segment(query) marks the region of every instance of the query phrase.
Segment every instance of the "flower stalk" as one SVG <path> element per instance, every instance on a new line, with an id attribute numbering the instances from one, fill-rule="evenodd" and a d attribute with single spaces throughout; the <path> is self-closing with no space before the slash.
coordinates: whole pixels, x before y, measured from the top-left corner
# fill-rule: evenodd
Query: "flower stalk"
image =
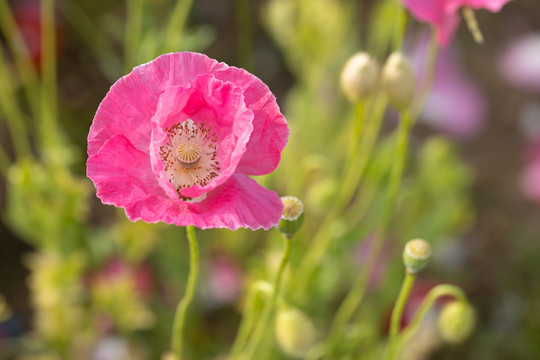
<path id="1" fill-rule="evenodd" d="M 274 312 L 277 301 L 279 297 L 282 283 L 282 277 L 286 266 L 290 257 L 291 249 L 291 237 L 285 234 L 283 235 L 284 243 L 284 250 L 282 258 L 274 280 L 273 292 L 269 300 L 264 307 L 260 318 L 251 337 L 244 354 L 240 359 L 247 360 L 255 359 L 256 352 L 269 327 L 270 321 Z"/>
<path id="2" fill-rule="evenodd" d="M 454 297 L 459 301 L 467 304 L 469 303 L 465 294 L 459 287 L 448 284 L 443 284 L 435 287 L 427 294 L 413 318 L 411 322 L 401 333 L 398 338 L 396 354 L 400 354 L 401 350 L 414 335 L 419 328 L 423 320 L 437 299 L 444 296 L 450 296 Z"/>
<path id="3" fill-rule="evenodd" d="M 386 359 L 390 360 L 395 357 L 398 333 L 404 307 L 410 292 L 415 279 L 415 275 L 407 270 L 402 286 L 392 313 L 391 320 L 389 339 L 387 346 L 386 353 Z"/>
<path id="4" fill-rule="evenodd" d="M 173 324 L 172 342 L 171 347 L 178 360 L 182 360 L 184 356 L 182 356 L 184 344 L 184 331 L 187 312 L 195 294 L 199 267 L 199 253 L 197 240 L 194 226 L 186 226 L 187 237 L 190 248 L 190 265 L 187 285 L 184 296 L 177 307 Z"/>
<path id="5" fill-rule="evenodd" d="M 251 286 L 247 296 L 244 314 L 242 318 L 240 326 L 230 354 L 230 358 L 234 359 L 238 357 L 246 346 L 250 334 L 255 324 L 256 317 L 257 299 L 259 295 L 271 296 L 273 290 L 268 283 L 259 281 Z"/>
<path id="6" fill-rule="evenodd" d="M 332 342 L 337 343 L 339 339 L 344 332 L 347 324 L 363 299 L 368 280 L 372 273 L 386 235 L 394 211 L 396 199 L 405 165 L 407 153 L 409 132 L 410 132 L 411 118 L 409 111 L 404 111 L 397 131 L 396 158 L 391 171 L 391 175 L 387 190 L 381 221 L 376 230 L 374 248 L 371 252 L 366 264 L 358 276 L 353 286 L 341 304 L 333 320 L 330 332 L 330 338 Z"/>

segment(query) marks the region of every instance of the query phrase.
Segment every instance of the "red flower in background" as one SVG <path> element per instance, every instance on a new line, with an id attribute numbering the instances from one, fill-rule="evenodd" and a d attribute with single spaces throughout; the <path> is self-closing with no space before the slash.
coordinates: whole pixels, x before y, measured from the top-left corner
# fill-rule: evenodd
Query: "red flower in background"
<path id="1" fill-rule="evenodd" d="M 39 70 L 42 57 L 41 38 L 41 31 L 40 2 L 39 0 L 19 0 L 14 2 L 12 10 L 14 19 L 24 41 L 31 61 L 38 72 Z M 55 16 L 56 48 L 57 54 L 60 50 L 62 41 L 61 34 L 61 26 L 57 16 Z"/>

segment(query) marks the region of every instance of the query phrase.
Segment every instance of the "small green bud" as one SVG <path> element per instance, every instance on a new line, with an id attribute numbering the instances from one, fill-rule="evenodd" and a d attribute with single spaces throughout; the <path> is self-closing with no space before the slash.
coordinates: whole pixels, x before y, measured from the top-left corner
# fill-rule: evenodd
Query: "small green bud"
<path id="1" fill-rule="evenodd" d="M 278 225 L 278 229 L 286 236 L 292 236 L 298 231 L 302 224 L 304 219 L 304 207 L 302 202 L 298 198 L 291 196 L 281 197 L 284 207 L 282 215 L 281 220 Z"/>
<path id="2" fill-rule="evenodd" d="M 168 353 L 163 354 L 161 360 L 178 360 L 178 357 L 174 354 L 172 352 L 168 352 Z"/>
<path id="3" fill-rule="evenodd" d="M 287 309 L 280 309 L 276 317 L 275 332 L 276 341 L 284 353 L 288 356 L 295 358 L 303 358 L 316 341 L 316 330 L 311 320 L 302 312 L 296 309 L 289 308 Z"/>
<path id="4" fill-rule="evenodd" d="M 406 268 L 408 272 L 412 274 L 416 274 L 426 266 L 428 262 L 431 255 L 431 248 L 430 244 L 426 241 L 422 239 L 414 239 L 407 242 L 404 248 L 403 255 L 403 261 Z"/>
<path id="5" fill-rule="evenodd" d="M 446 304 L 439 316 L 438 326 L 442 339 L 449 343 L 456 344 L 462 343 L 465 340 L 471 335 L 476 323 L 476 316 L 473 308 L 467 303 L 460 301 L 456 301 Z"/>
<path id="6" fill-rule="evenodd" d="M 359 52 L 350 58 L 346 63 L 341 73 L 340 80 L 341 87 L 343 92 L 350 102 L 354 103 L 358 102 L 371 94 L 376 87 L 379 77 L 379 66 L 373 58 L 368 54 L 364 52 Z"/>
<path id="7" fill-rule="evenodd" d="M 382 78 L 383 88 L 388 98 L 391 105 L 399 110 L 404 110 L 409 107 L 415 93 L 416 81 L 412 68 L 408 60 L 399 52 L 395 52 L 390 55 L 385 64 L 382 71 Z"/>

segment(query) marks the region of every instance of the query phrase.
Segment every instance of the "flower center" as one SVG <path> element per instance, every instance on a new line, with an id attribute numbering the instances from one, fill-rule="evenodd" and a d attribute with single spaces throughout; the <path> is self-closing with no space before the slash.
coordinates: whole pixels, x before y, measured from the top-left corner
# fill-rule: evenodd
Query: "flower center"
<path id="1" fill-rule="evenodd" d="M 201 158 L 201 150 L 198 144 L 194 142 L 189 141 L 179 144 L 176 150 L 177 158 L 180 164 L 185 168 L 190 169 L 197 165 L 197 164 Z"/>
<path id="2" fill-rule="evenodd" d="M 175 188 L 180 199 L 189 202 L 198 200 L 181 195 L 181 190 L 196 185 L 203 187 L 220 174 L 221 167 L 217 158 L 218 138 L 211 126 L 206 123 L 195 123 L 193 120 L 189 119 L 175 124 L 165 130 L 167 134 L 167 138 L 160 148 L 159 154 L 164 167 L 164 171 L 168 179 Z"/>

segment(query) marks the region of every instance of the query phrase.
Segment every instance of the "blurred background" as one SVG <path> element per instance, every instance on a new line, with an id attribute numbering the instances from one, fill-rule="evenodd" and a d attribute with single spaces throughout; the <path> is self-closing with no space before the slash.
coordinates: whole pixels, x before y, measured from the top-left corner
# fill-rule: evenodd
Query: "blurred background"
<path id="1" fill-rule="evenodd" d="M 382 64 L 388 54 L 395 3 L 391 0 L 199 0 L 192 3 L 185 24 L 171 41 L 167 31 L 176 2 L 165 0 L 66 0 L 54 2 L 54 48 L 56 76 L 43 72 L 42 36 L 39 0 L 0 0 L 2 67 L 0 71 L 0 139 L 7 165 L 0 176 L 0 325 L 0 359 L 158 359 L 167 347 L 173 310 L 184 289 L 189 257 L 182 228 L 129 222 L 121 210 L 101 204 L 90 181 L 85 178 L 86 138 L 94 113 L 111 85 L 133 67 L 168 51 L 197 51 L 233 66 L 246 68 L 269 86 L 289 122 L 291 136 L 278 171 L 257 181 L 283 195 L 298 195 L 306 205 L 306 222 L 298 238 L 291 267 L 298 266 L 339 185 L 347 134 L 354 111 L 339 90 L 339 74 L 347 58 L 359 50 L 367 50 Z M 364 336 L 352 342 L 364 350 L 365 359 L 384 340 L 388 317 L 402 278 L 400 252 L 405 240 L 420 236 L 433 243 L 433 260 L 414 287 L 410 306 L 436 284 L 448 282 L 462 286 L 478 312 L 478 326 L 472 337 L 461 345 L 447 345 L 425 337 L 407 355 L 414 359 L 540 359 L 540 1 L 512 0 L 498 14 L 478 10 L 476 17 L 486 40 L 484 45 L 477 45 L 463 22 L 451 44 L 439 52 L 435 79 L 425 109 L 411 135 L 411 148 L 395 221 L 358 318 L 366 327 Z M 279 233 L 218 230 L 201 232 L 202 276 L 196 306 L 190 318 L 188 339 L 193 359 L 225 359 L 239 324 L 246 287 L 255 279 L 271 277 L 280 249 Z M 342 216 L 331 225 L 336 239 L 324 257 L 320 271 L 302 298 L 289 297 L 324 329 L 369 251 L 370 226 L 377 211 L 378 188 L 385 180 L 392 158 L 388 145 L 397 121 L 394 112 L 388 111 L 381 135 L 362 183 Z M 425 65 L 421 61 L 431 29 L 409 17 L 403 50 L 411 60 L 420 79 Z M 58 104 L 56 111 L 36 105 L 43 97 Z M 269 353 L 271 359 L 290 358 L 274 347 Z"/>

